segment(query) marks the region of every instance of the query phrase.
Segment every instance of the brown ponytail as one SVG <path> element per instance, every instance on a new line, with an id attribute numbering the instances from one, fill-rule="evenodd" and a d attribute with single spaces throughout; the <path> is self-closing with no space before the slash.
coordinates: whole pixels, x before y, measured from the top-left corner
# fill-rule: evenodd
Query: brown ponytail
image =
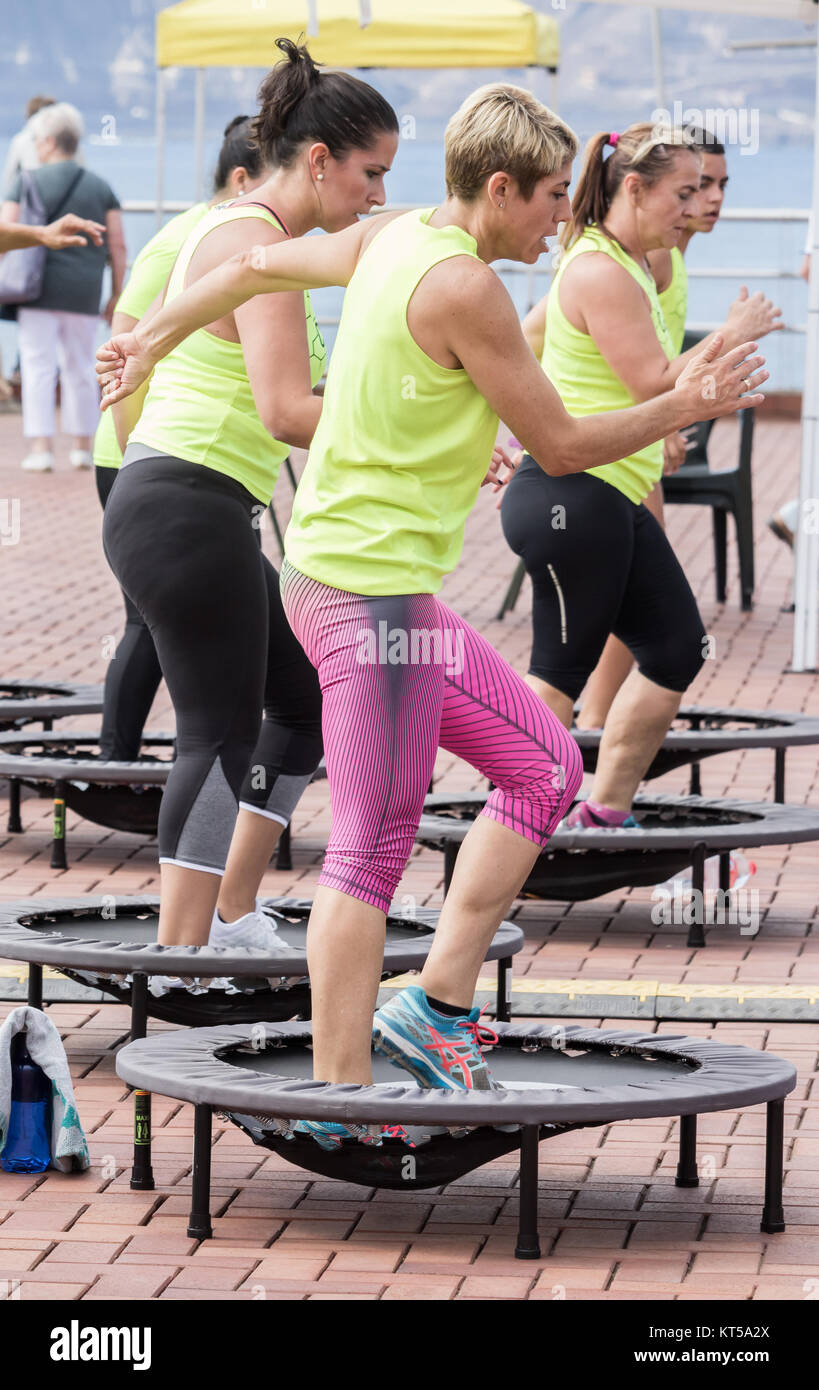
<path id="1" fill-rule="evenodd" d="M 300 148 L 307 143 L 319 142 L 326 144 L 332 156 L 338 158 L 354 148 L 367 149 L 379 134 L 399 131 L 397 116 L 388 102 L 370 85 L 344 72 L 322 70 L 313 60 L 306 47 L 286 38 L 277 38 L 276 46 L 284 56 L 265 77 L 259 89 L 260 112 L 253 122 L 253 133 L 265 165 L 287 167 L 292 164 Z"/>
<path id="2" fill-rule="evenodd" d="M 647 186 L 655 184 L 671 169 L 681 148 L 699 153 L 691 133 L 679 128 L 659 127 L 648 122 L 632 124 L 619 136 L 612 132 L 599 132 L 588 142 L 580 178 L 572 199 L 572 217 L 565 225 L 559 241 L 567 250 L 590 224 L 601 226 L 627 173 L 636 171 Z M 613 147 L 607 158 L 604 153 L 609 144 Z"/>

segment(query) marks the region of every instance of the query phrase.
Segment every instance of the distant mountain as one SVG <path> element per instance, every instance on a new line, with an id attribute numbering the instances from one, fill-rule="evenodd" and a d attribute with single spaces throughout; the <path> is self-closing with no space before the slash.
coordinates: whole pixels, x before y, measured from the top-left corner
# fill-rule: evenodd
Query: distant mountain
<path id="1" fill-rule="evenodd" d="M 4 7 L 0 76 L 0 142 L 19 128 L 24 102 L 34 92 L 47 92 L 75 103 L 83 111 L 91 140 L 115 132 L 121 139 L 152 138 L 154 126 L 154 24 L 161 0 L 83 0 L 69 8 L 60 0 L 29 0 Z M 814 64 L 811 49 L 724 56 L 727 39 L 798 36 L 805 30 L 798 24 L 680 11 L 662 12 L 667 99 L 695 108 L 750 108 L 758 111 L 766 143 L 807 139 L 811 132 L 814 95 Z M 561 25 L 563 53 L 559 83 L 559 108 L 583 134 L 605 122 L 634 120 L 655 107 L 649 13 L 644 7 L 599 5 L 568 0 L 565 9 L 553 7 L 552 0 L 535 0 L 535 7 L 555 17 Z M 401 112 L 416 114 L 420 137 L 438 135 L 443 120 L 477 81 L 497 78 L 503 70 L 473 71 L 379 72 L 372 77 Z M 237 109 L 252 107 L 259 72 L 226 68 L 208 80 L 208 130 L 213 135 Z M 177 70 L 171 78 L 168 105 L 169 132 L 184 136 L 192 129 L 192 73 Z M 549 76 L 529 70 L 507 74 L 549 100 Z"/>

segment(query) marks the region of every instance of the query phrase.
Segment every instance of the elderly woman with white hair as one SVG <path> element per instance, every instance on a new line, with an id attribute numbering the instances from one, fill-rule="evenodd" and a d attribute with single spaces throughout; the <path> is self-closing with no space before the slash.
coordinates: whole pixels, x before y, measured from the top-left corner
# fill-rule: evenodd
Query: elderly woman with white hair
<path id="1" fill-rule="evenodd" d="M 32 179 L 50 222 L 66 212 L 105 226 L 105 244 L 89 243 L 69 249 L 48 249 L 40 297 L 17 310 L 22 382 L 23 428 L 29 450 L 21 465 L 29 471 L 46 472 L 53 468 L 56 425 L 56 381 L 61 379 L 62 427 L 71 439 L 70 464 L 77 469 L 92 466 L 92 438 L 98 422 L 99 397 L 94 366 L 95 343 L 104 270 L 109 259 L 112 267 L 112 296 L 104 312 L 110 323 L 110 308 L 121 291 L 125 270 L 125 250 L 119 201 L 108 184 L 78 161 L 78 150 L 83 131 L 81 114 L 69 103 L 54 103 L 39 111 L 31 124 L 40 167 L 12 180 L 0 217 L 11 222 L 18 221 L 24 178 Z"/>

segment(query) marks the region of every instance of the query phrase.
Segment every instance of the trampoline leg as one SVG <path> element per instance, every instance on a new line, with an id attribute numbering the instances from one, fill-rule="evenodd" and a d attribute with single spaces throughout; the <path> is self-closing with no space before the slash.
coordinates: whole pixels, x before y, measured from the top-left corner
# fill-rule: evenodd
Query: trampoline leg
<path id="1" fill-rule="evenodd" d="M 151 1095 L 148 1091 L 138 1090 L 134 1092 L 134 1136 L 133 1159 L 130 1187 L 136 1190 L 153 1190 L 155 1186 L 151 1160 Z M 135 972 L 133 976 L 131 1004 L 131 1042 L 143 1038 L 147 1033 L 148 977 L 142 972 Z"/>
<path id="2" fill-rule="evenodd" d="M 135 1041 L 145 1037 L 147 1030 L 148 1004 L 148 976 L 142 972 L 134 972 L 132 981 L 131 1000 L 131 1017 L 130 1040 Z"/>
<path id="3" fill-rule="evenodd" d="M 53 836 L 51 862 L 50 866 L 54 869 L 67 869 L 66 848 L 66 811 L 64 794 L 65 790 L 63 782 L 57 781 L 54 787 L 53 812 Z"/>
<path id="4" fill-rule="evenodd" d="M 777 748 L 775 752 L 774 787 L 774 802 L 781 804 L 785 803 L 785 772 L 786 748 Z"/>
<path id="5" fill-rule="evenodd" d="M 188 1238 L 209 1239 L 213 1235 L 210 1213 L 211 1148 L 212 1130 L 212 1108 L 205 1104 L 197 1104 L 194 1108 L 194 1143 L 192 1185 L 192 1203 L 187 1231 Z"/>
<path id="6" fill-rule="evenodd" d="M 276 856 L 276 869 L 282 871 L 292 871 L 291 838 L 290 824 L 288 824 L 282 831 L 278 841 Z"/>
<path id="7" fill-rule="evenodd" d="M 785 1224 L 782 1198 L 783 1186 L 784 1114 L 784 1099 L 767 1102 L 765 1192 L 764 1205 L 760 1229 L 766 1233 L 779 1233 L 785 1231 Z"/>
<path id="8" fill-rule="evenodd" d="M 705 844 L 701 843 L 696 845 L 693 852 L 692 867 L 692 905 L 696 919 L 690 924 L 687 942 L 688 947 L 704 947 L 706 943 L 704 931 L 705 899 L 704 889 L 706 848 Z"/>
<path id="9" fill-rule="evenodd" d="M 444 896 L 446 896 L 451 883 L 459 847 L 456 843 L 447 842 L 444 848 Z"/>
<path id="10" fill-rule="evenodd" d="M 21 802 L 21 784 L 19 780 L 13 778 L 9 783 L 9 809 L 7 829 L 8 833 L 21 833 L 23 829 L 20 812 Z"/>
<path id="11" fill-rule="evenodd" d="M 513 963 L 512 958 L 503 958 L 498 961 L 497 976 L 497 989 L 495 1017 L 496 1021 L 507 1022 L 511 1021 L 511 995 L 512 969 Z"/>
<path id="12" fill-rule="evenodd" d="M 721 892 L 728 892 L 730 889 L 731 859 L 731 855 L 730 851 L 726 851 L 719 854 L 719 888 Z"/>
<path id="13" fill-rule="evenodd" d="M 690 776 L 689 795 L 702 795 L 701 780 L 701 763 L 695 762 L 690 765 Z"/>
<path id="14" fill-rule="evenodd" d="M 43 988 L 42 965 L 30 962 L 28 970 L 28 980 L 27 1005 L 42 1011 L 43 1003 Z"/>
<path id="15" fill-rule="evenodd" d="M 691 1188 L 699 1186 L 696 1152 L 697 1128 L 697 1115 L 685 1115 L 680 1117 L 680 1139 L 679 1158 L 675 1180 L 675 1185 L 679 1187 Z"/>
<path id="16" fill-rule="evenodd" d="M 521 1158 L 520 1171 L 519 1226 L 515 1257 L 519 1259 L 539 1259 L 541 1254 L 537 1225 L 538 1173 L 538 1151 L 539 1129 L 537 1125 L 523 1126 L 521 1131 L 520 1150 Z"/>

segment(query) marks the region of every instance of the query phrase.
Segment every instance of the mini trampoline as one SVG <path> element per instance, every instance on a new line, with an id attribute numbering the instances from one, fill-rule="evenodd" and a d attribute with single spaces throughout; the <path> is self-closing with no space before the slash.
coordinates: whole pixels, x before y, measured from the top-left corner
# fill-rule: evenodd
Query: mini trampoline
<path id="1" fill-rule="evenodd" d="M 162 791 L 173 761 L 174 735 L 162 733 L 143 737 L 140 758 L 132 762 L 106 761 L 99 754 L 99 732 L 33 734 L 25 732 L 0 734 L 0 779 L 5 777 L 16 792 L 18 812 L 15 824 L 9 823 L 9 831 L 22 831 L 19 815 L 19 792 L 22 785 L 54 800 L 54 827 L 51 868 L 67 868 L 65 811 L 67 806 L 85 819 L 108 828 L 155 836 Z"/>
<path id="2" fill-rule="evenodd" d="M 44 730 L 50 730 L 55 719 L 69 716 L 101 713 L 103 703 L 103 690 L 101 686 L 81 685 L 68 682 L 9 681 L 0 683 L 0 732 L 15 730 L 25 724 L 40 723 Z"/>
<path id="3" fill-rule="evenodd" d="M 498 1026 L 498 1045 L 488 1050 L 489 1065 L 501 1091 L 423 1090 L 381 1056 L 374 1056 L 374 1085 L 332 1084 L 312 1080 L 311 1026 L 306 1023 L 273 1023 L 255 1031 L 245 1026 L 196 1030 L 133 1042 L 117 1055 L 117 1073 L 129 1084 L 195 1104 L 192 1210 L 187 1235 L 202 1239 L 212 1235 L 209 1208 L 212 1110 L 222 1112 L 258 1143 L 309 1171 L 367 1185 L 407 1191 L 445 1184 L 504 1153 L 521 1150 L 520 1217 L 516 1255 L 537 1259 L 538 1142 L 569 1130 L 646 1117 L 681 1117 L 677 1186 L 697 1187 L 696 1114 L 767 1103 L 765 1194 L 761 1230 L 772 1233 L 784 1230 L 782 1195 L 785 1096 L 796 1086 L 796 1069 L 781 1057 L 697 1038 L 531 1024 Z M 376 1147 L 349 1140 L 328 1154 L 309 1138 L 286 1138 L 287 1121 L 310 1119 L 404 1125 L 417 1145 L 413 1150 L 397 1139 Z"/>
<path id="4" fill-rule="evenodd" d="M 309 1016 L 311 1007 L 306 958 L 306 933 L 311 900 L 271 899 L 262 905 L 293 950 L 292 956 L 267 955 L 259 949 L 171 946 L 156 944 L 159 897 L 111 897 L 52 900 L 33 899 L 0 906 L 0 958 L 29 962 L 28 1004 L 42 1009 L 42 967 L 52 966 L 74 981 L 101 990 L 131 1005 L 131 1039 L 144 1037 L 149 1015 L 174 1024 L 200 1027 L 222 1022 L 258 1024 L 269 1020 Z M 392 914 L 388 917 L 382 980 L 422 967 L 428 954 L 439 915 L 434 912 L 418 910 L 412 915 Z M 499 927 L 485 957 L 498 963 L 497 1011 L 500 1018 L 509 1019 L 512 958 L 523 947 L 523 933 L 506 921 Z M 133 1186 L 151 1187 L 149 1105 L 143 1098 L 140 1126 L 149 1138 L 137 1141 Z M 176 987 L 157 997 L 149 989 L 149 979 L 160 974 L 192 981 L 185 987 Z"/>
<path id="5" fill-rule="evenodd" d="M 639 829 L 601 828 L 556 831 L 536 863 L 520 895 L 562 901 L 584 901 L 624 887 L 655 886 L 690 866 L 693 889 L 703 902 L 705 859 L 710 855 L 720 856 L 720 889 L 728 890 L 731 850 L 777 844 L 791 844 L 819 839 L 819 808 L 707 798 L 639 795 L 635 800 L 634 810 Z M 444 795 L 428 796 L 416 840 L 444 853 L 444 884 L 448 889 L 459 847 L 487 798 L 478 794 Z M 702 921 L 690 924 L 688 946 L 706 945 Z"/>
<path id="6" fill-rule="evenodd" d="M 11 681 L 0 683 L 0 735 L 19 731 L 29 724 L 39 723 L 46 732 L 51 731 L 55 719 L 71 716 L 100 713 L 103 706 L 103 690 L 100 686 L 80 685 L 64 682 Z M 21 783 L 16 779 L 9 779 L 9 812 L 7 830 L 12 833 L 21 832 L 20 805 Z"/>
<path id="7" fill-rule="evenodd" d="M 67 807 L 89 821 L 115 830 L 156 836 L 162 792 L 173 762 L 175 739 L 169 732 L 143 736 L 139 760 L 132 762 L 115 762 L 102 759 L 99 752 L 99 732 L 30 734 L 26 732 L 3 732 L 0 725 L 0 779 L 7 778 L 10 786 L 9 832 L 18 833 L 23 830 L 20 814 L 20 787 L 27 786 L 42 796 L 53 797 L 54 823 L 51 868 L 67 868 L 65 811 Z M 283 871 L 292 869 L 290 826 L 283 829 L 277 848 L 277 867 Z M 327 778 L 323 759 L 311 780 Z"/>
<path id="8" fill-rule="evenodd" d="M 645 775 L 645 780 L 652 780 L 682 766 L 691 766 L 689 793 L 699 795 L 701 791 L 701 760 L 723 753 L 765 749 L 774 749 L 774 801 L 785 803 L 785 759 L 789 747 L 819 744 L 819 717 L 798 713 L 738 710 L 692 706 L 681 708 Z M 602 730 L 584 730 L 573 727 L 571 732 L 581 751 L 585 772 L 595 772 Z"/>

